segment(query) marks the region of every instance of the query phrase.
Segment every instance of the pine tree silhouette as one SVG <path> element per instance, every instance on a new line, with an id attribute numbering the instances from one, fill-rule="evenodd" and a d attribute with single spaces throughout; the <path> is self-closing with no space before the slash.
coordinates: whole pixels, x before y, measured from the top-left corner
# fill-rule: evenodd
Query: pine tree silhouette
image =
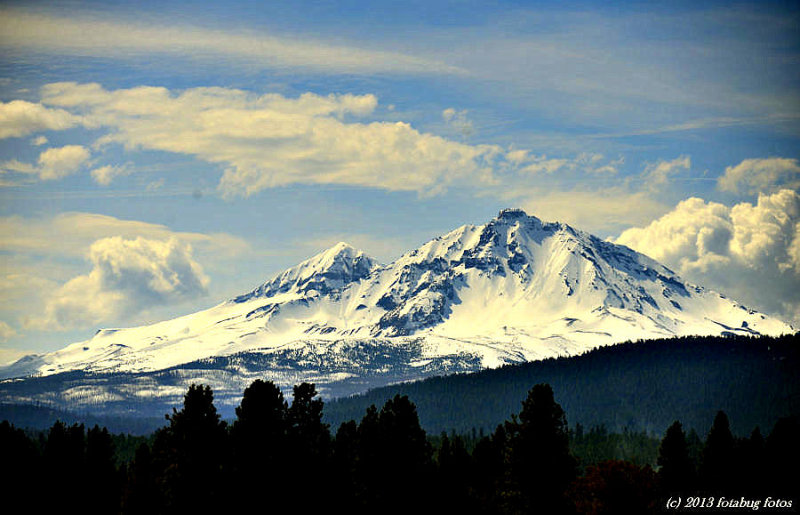
<path id="1" fill-rule="evenodd" d="M 769 477 L 767 491 L 776 495 L 797 497 L 800 483 L 800 445 L 800 421 L 795 417 L 778 419 L 766 441 L 765 448 L 767 475 Z"/>
<path id="2" fill-rule="evenodd" d="M 145 515 L 157 513 L 161 513 L 165 503 L 157 484 L 157 472 L 149 445 L 145 441 L 137 447 L 133 461 L 128 468 L 127 479 L 122 501 L 122 514 L 127 515 Z"/>
<path id="3" fill-rule="evenodd" d="M 508 457 L 511 485 L 520 497 L 509 500 L 523 512 L 538 510 L 544 513 L 568 513 L 572 508 L 565 496 L 565 491 L 576 475 L 576 462 L 570 453 L 566 420 L 564 412 L 560 405 L 555 402 L 551 387 L 546 384 L 538 384 L 531 389 L 522 404 L 520 415 L 505 424 L 509 437 Z"/>
<path id="4" fill-rule="evenodd" d="M 0 425 L 0 456 L 2 456 L 2 465 L 0 469 L 0 483 L 7 492 L 12 493 L 25 506 L 34 499 L 33 495 L 42 479 L 42 463 L 37 449 L 34 443 L 28 438 L 23 430 L 15 427 L 5 420 Z"/>
<path id="5" fill-rule="evenodd" d="M 471 491 L 471 482 L 473 470 L 472 458 L 466 450 L 463 439 L 457 435 L 453 435 L 452 439 L 442 432 L 441 445 L 438 452 L 437 463 L 438 486 L 436 491 L 441 499 L 440 508 L 460 512 L 468 512 L 473 508 L 470 501 Z"/>
<path id="6" fill-rule="evenodd" d="M 89 513 L 103 514 L 120 512 L 121 480 L 115 462 L 115 451 L 112 439 L 107 429 L 96 425 L 86 433 L 86 476 L 87 494 L 85 498 L 85 510 Z"/>
<path id="7" fill-rule="evenodd" d="M 680 422 L 676 420 L 668 429 L 660 445 L 657 463 L 660 468 L 658 474 L 662 490 L 667 493 L 689 493 L 695 486 L 696 471 L 689 454 L 688 444 Z"/>
<path id="8" fill-rule="evenodd" d="M 331 438 L 329 428 L 322 420 L 324 402 L 318 398 L 314 384 L 302 383 L 293 387 L 293 401 L 288 410 L 288 443 L 291 454 L 288 461 L 291 480 L 288 485 L 287 495 L 292 499 L 296 499 L 296 509 L 305 512 L 314 512 L 323 508 L 325 502 L 330 496 L 331 481 L 320 481 L 310 484 L 302 479 L 310 473 L 321 478 L 330 476 Z"/>
<path id="9" fill-rule="evenodd" d="M 736 462 L 734 456 L 734 439 L 730 429 L 728 417 L 723 411 L 718 411 L 710 430 L 703 450 L 700 471 L 701 486 L 709 492 L 719 494 L 731 489 Z"/>
<path id="10" fill-rule="evenodd" d="M 286 487 L 282 473 L 286 468 L 288 437 L 288 407 L 279 388 L 271 381 L 255 380 L 244 392 L 240 406 L 236 408 L 236 418 L 231 429 L 231 438 L 234 474 L 233 482 L 238 493 L 230 500 L 240 509 L 262 505 L 265 495 L 279 495 Z"/>
<path id="11" fill-rule="evenodd" d="M 210 387 L 192 384 L 185 396 L 183 408 L 179 411 L 173 408 L 173 414 L 166 416 L 170 424 L 158 432 L 153 446 L 162 472 L 161 482 L 168 510 L 209 512 L 218 509 L 222 504 L 224 490 L 223 461 L 227 453 L 227 433 L 225 421 L 221 421 L 213 402 L 213 393 Z"/>

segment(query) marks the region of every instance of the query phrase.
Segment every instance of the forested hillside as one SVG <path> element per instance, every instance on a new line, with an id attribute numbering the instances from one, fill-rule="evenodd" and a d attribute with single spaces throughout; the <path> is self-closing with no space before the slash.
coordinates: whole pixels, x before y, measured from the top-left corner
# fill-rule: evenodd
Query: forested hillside
<path id="1" fill-rule="evenodd" d="M 603 425 L 614 432 L 626 429 L 660 434 L 676 419 L 681 419 L 686 427 L 704 433 L 718 409 L 728 413 L 734 431 L 745 434 L 757 426 L 770 427 L 781 417 L 800 413 L 800 337 L 796 334 L 782 337 L 692 337 L 634 342 L 601 348 L 577 357 L 551 359 L 468 374 L 446 376 L 373 390 L 361 395 L 329 402 L 326 407 L 326 419 L 335 427 L 343 421 L 358 418 L 370 404 L 381 405 L 396 394 L 406 395 L 416 404 L 423 427 L 434 434 L 443 431 L 467 432 L 473 429 L 492 430 L 518 407 L 518 402 L 534 384 L 547 383 L 552 386 L 572 425 L 579 423 L 586 427 Z"/>

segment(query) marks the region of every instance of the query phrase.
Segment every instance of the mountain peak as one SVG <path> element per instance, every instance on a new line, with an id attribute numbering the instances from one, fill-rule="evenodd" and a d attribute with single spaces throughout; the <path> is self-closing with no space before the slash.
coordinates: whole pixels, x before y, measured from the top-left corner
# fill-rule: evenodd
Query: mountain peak
<path id="1" fill-rule="evenodd" d="M 515 220 L 528 217 L 528 215 L 523 209 L 519 208 L 507 208 L 502 210 L 498 214 L 497 219 L 502 220 Z"/>
<path id="2" fill-rule="evenodd" d="M 279 294 L 292 292 L 296 293 L 309 294 L 316 292 L 321 295 L 326 295 L 340 290 L 350 283 L 358 281 L 368 276 L 379 264 L 376 260 L 368 256 L 363 252 L 344 242 L 338 243 L 293 267 L 288 269 L 247 294 L 234 298 L 233 302 L 242 302 L 259 297 L 268 297 Z"/>
<path id="3" fill-rule="evenodd" d="M 346 242 L 341 241 L 309 259 L 305 262 L 324 262 L 341 258 L 351 258 L 357 256 L 364 255 L 363 251 L 357 249 Z"/>

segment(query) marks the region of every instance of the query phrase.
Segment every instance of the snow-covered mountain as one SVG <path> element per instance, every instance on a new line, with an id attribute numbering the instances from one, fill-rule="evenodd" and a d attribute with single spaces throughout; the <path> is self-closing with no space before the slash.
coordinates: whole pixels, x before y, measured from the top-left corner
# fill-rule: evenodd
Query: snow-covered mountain
<path id="1" fill-rule="evenodd" d="M 507 209 L 485 225 L 463 225 L 384 266 L 343 242 L 284 272 L 251 291 L 201 312 L 148 326 L 101 330 L 91 339 L 48 354 L 28 356 L 0 370 L 0 377 L 15 378 L 0 383 L 0 400 L 49 402 L 66 406 L 129 408 L 132 400 L 174 402 L 192 381 L 212 384 L 219 402 L 232 404 L 254 378 L 267 378 L 285 386 L 311 380 L 327 395 L 337 396 L 392 382 L 578 353 L 625 340 L 696 334 L 780 334 L 794 331 L 788 324 L 749 309 L 717 293 L 682 281 L 670 269 L 624 246 L 615 245 L 561 223 L 545 223 L 517 209 Z"/>

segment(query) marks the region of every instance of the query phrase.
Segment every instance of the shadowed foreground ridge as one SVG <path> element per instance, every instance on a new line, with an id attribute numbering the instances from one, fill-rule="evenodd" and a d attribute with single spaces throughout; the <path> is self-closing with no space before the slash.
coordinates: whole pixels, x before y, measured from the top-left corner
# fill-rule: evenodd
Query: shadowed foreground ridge
<path id="1" fill-rule="evenodd" d="M 357 513 L 439 513 L 451 511 L 493 514 L 519 514 L 540 511 L 551 514 L 659 513 L 669 497 L 735 498 L 744 494 L 774 507 L 791 508 L 800 474 L 795 466 L 800 455 L 797 439 L 800 424 L 796 418 L 780 418 L 765 439 L 757 427 L 746 438 L 733 435 L 726 412 L 718 411 L 704 441 L 694 431 L 686 436 L 678 420 L 670 426 L 660 444 L 656 464 L 615 459 L 587 460 L 586 449 L 598 451 L 596 430 L 585 434 L 580 426 L 570 432 L 565 413 L 548 384 L 538 384 L 529 390 L 519 409 L 489 434 L 478 438 L 453 434 L 432 438 L 420 426 L 415 404 L 406 396 L 395 395 L 379 410 L 372 404 L 359 419 L 342 423 L 334 433 L 323 420 L 324 405 L 312 384 L 295 385 L 290 405 L 273 383 L 257 380 L 246 390 L 232 425 L 220 419 L 210 387 L 192 384 L 184 398 L 184 406 L 166 417 L 167 424 L 148 439 L 141 439 L 132 459 L 121 460 L 114 448 L 120 437 L 112 437 L 105 428 L 57 423 L 35 440 L 6 421 L 0 423 L 0 451 L 4 455 L 3 484 L 22 498 L 31 498 L 44 478 L 49 492 L 40 502 L 46 511 L 77 509 L 90 513 L 164 513 L 262 509 L 266 500 L 302 514 L 334 509 Z M 309 470 L 321 478 L 309 492 Z M 581 447 L 583 459 L 573 453 Z"/>

